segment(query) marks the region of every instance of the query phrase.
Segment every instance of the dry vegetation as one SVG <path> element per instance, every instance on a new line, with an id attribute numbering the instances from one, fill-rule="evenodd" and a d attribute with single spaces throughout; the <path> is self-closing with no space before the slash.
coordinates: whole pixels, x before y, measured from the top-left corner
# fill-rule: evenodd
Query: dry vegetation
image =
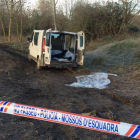
<path id="1" fill-rule="evenodd" d="M 90 3 L 84 0 L 73 0 L 69 1 L 65 0 L 62 5 L 62 3 L 58 5 L 59 0 L 38 0 L 38 3 L 36 5 L 36 10 L 31 7 L 26 7 L 27 0 L 0 0 L 0 35 L 4 37 L 5 42 L 20 42 L 24 41 L 23 37 L 31 34 L 34 29 L 46 29 L 51 28 L 61 30 L 71 31 L 75 32 L 83 30 L 86 34 L 86 42 L 87 44 L 91 41 L 96 39 L 99 40 L 103 38 L 106 40 L 111 40 L 114 36 L 118 36 L 122 39 L 123 35 L 131 34 L 136 34 L 136 32 L 139 32 L 139 22 L 138 18 L 139 16 L 138 3 L 131 0 L 121 0 L 117 3 L 118 2 L 112 2 L 100 3 L 98 2 L 94 3 Z"/>
<path id="2" fill-rule="evenodd" d="M 139 38 L 135 39 L 128 39 L 111 43 L 101 46 L 100 45 L 93 51 L 87 51 L 87 59 L 91 58 L 90 59 L 86 66 L 92 69 L 100 69 L 104 71 L 116 73 L 123 74 L 128 74 L 128 73 L 136 77 L 139 75 L 140 63 L 140 42 Z"/>

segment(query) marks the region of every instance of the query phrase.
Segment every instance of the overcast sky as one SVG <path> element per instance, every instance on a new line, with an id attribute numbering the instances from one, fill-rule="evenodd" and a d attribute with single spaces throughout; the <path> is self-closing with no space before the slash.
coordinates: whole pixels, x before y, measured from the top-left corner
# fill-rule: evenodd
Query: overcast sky
<path id="1" fill-rule="evenodd" d="M 107 1 L 111 1 L 109 2 L 114 1 L 119 1 L 117 0 L 87 0 L 91 3 L 96 2 Z M 30 2 L 34 7 L 36 5 L 38 0 L 28 0 L 28 2 Z M 58 0 L 59 4 L 63 4 L 64 0 Z"/>

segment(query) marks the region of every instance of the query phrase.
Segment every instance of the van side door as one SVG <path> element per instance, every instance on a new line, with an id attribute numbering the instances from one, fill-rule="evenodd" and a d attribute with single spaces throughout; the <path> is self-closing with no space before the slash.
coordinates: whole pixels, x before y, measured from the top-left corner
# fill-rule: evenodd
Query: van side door
<path id="1" fill-rule="evenodd" d="M 77 48 L 78 52 L 77 62 L 79 65 L 83 65 L 84 61 L 84 56 L 85 42 L 85 33 L 82 31 L 81 31 L 77 33 L 77 38 L 78 43 L 77 46 L 78 44 Z"/>
<path id="2" fill-rule="evenodd" d="M 45 46 L 45 55 L 44 62 L 45 60 L 45 65 L 50 65 L 51 59 L 51 51 L 52 47 L 51 42 L 51 35 L 52 29 L 50 29 L 46 31 L 46 34 L 45 39 L 46 37 Z"/>

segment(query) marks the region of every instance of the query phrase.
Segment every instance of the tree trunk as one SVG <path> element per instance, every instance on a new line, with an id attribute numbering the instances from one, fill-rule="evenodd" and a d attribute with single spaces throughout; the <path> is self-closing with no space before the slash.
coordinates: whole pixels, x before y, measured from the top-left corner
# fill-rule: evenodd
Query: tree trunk
<path id="1" fill-rule="evenodd" d="M 4 37 L 6 41 L 7 43 L 8 41 L 8 40 L 6 36 L 5 30 L 3 22 L 1 15 L 0 16 L 0 20 L 2 29 L 4 36 Z"/>
<path id="2" fill-rule="evenodd" d="M 16 19 L 17 21 L 16 20 L 17 30 L 17 37 L 18 43 L 20 41 L 19 34 L 19 30 L 18 19 Z"/>
<path id="3" fill-rule="evenodd" d="M 20 17 L 21 15 L 20 24 L 20 42 L 22 42 L 22 38 L 23 30 L 23 23 L 22 10 L 22 1 L 20 0 Z"/>
<path id="4" fill-rule="evenodd" d="M 13 20 L 12 22 L 13 18 L 13 8 L 14 4 L 13 6 L 13 0 L 11 0 L 10 3 L 10 16 L 9 27 L 9 31 L 8 42 L 11 43 L 11 30 L 12 24 Z"/>
<path id="5" fill-rule="evenodd" d="M 53 13 L 54 25 L 55 30 L 57 30 L 56 17 L 56 4 L 55 0 L 53 0 Z"/>

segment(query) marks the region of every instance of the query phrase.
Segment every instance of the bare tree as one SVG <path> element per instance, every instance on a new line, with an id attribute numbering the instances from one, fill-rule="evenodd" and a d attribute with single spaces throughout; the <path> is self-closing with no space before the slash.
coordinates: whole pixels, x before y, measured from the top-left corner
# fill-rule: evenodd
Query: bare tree
<path id="1" fill-rule="evenodd" d="M 53 0 L 53 14 L 54 26 L 55 30 L 57 30 L 57 26 L 56 17 L 56 7 L 58 0 Z"/>
<path id="2" fill-rule="evenodd" d="M 8 36 L 7 38 L 4 25 L 4 21 L 5 9 L 5 4 L 3 0 L 1 0 L 1 4 L 0 2 L 1 5 L 0 10 L 1 8 L 0 15 L 0 21 L 3 34 L 6 41 L 7 43 L 8 41 Z M 6 0 L 6 2 L 7 2 L 7 1 Z M 8 7 L 8 4 L 7 5 Z"/>
<path id="3" fill-rule="evenodd" d="M 0 21 L 3 34 L 6 41 L 7 42 L 8 42 L 8 38 L 6 36 L 6 32 L 5 31 L 3 19 L 4 19 L 5 11 L 5 6 L 4 8 L 5 5 L 3 0 L 1 0 L 0 3 Z"/>
<path id="4" fill-rule="evenodd" d="M 23 7 L 24 1 L 22 4 L 22 0 L 20 0 L 20 42 L 22 42 L 22 38 L 23 30 L 23 17 L 22 10 L 23 12 Z"/>
<path id="5" fill-rule="evenodd" d="M 68 0 L 65 0 L 65 6 L 64 4 L 66 12 L 66 16 L 68 17 L 68 9 L 69 11 L 68 6 Z"/>
<path id="6" fill-rule="evenodd" d="M 26 35 L 32 32 L 33 29 L 44 29 L 53 28 L 56 30 L 60 29 L 61 30 L 67 30 L 76 32 L 80 30 L 85 31 L 87 37 L 90 41 L 90 39 L 101 38 L 105 36 L 112 36 L 124 33 L 129 30 L 130 26 L 133 25 L 132 20 L 135 20 L 134 16 L 138 15 L 139 11 L 137 3 L 132 0 L 121 0 L 117 3 L 118 2 L 107 2 L 103 5 L 99 3 L 96 3 L 93 5 L 87 2 L 87 0 L 64 0 L 63 4 L 58 4 L 58 0 L 39 0 L 36 10 L 32 8 L 24 9 L 24 1 L 28 0 L 0 0 L 0 34 L 2 34 L 7 42 L 11 42 L 11 37 L 13 34 L 17 34 L 17 38 L 18 42 L 22 42 L 23 38 L 23 35 Z"/>
<path id="7" fill-rule="evenodd" d="M 14 5 L 13 0 L 10 0 L 10 18 L 9 25 L 9 29 L 8 42 L 11 43 L 11 30 L 13 19 L 13 9 Z M 7 6 L 8 8 L 8 5 Z"/>
<path id="8" fill-rule="evenodd" d="M 0 19 L 3 32 L 4 36 L 6 40 L 6 41 L 10 43 L 11 41 L 11 29 L 13 20 L 13 16 L 14 2 L 15 1 L 11 0 L 10 1 L 9 3 L 8 0 L 5 0 L 0 2 L 3 2 L 3 6 L 5 6 L 6 5 L 9 16 L 9 22 L 8 33 L 8 37 L 6 37 L 6 34 L 4 24 L 2 17 L 3 16 L 5 15 L 0 14 Z"/>
<path id="9" fill-rule="evenodd" d="M 4 27 L 4 24 L 2 19 L 2 15 L 0 13 L 0 20 L 2 29 L 4 36 L 4 37 L 6 41 L 7 43 L 8 41 L 8 37 L 7 39 L 6 35 Z"/>
<path id="10" fill-rule="evenodd" d="M 120 0 L 121 3 L 122 1 L 123 9 L 123 16 L 122 14 L 123 18 L 118 34 L 119 33 L 120 34 L 125 27 L 126 29 L 126 25 L 129 24 L 133 17 L 134 17 L 138 14 L 140 13 L 140 10 L 137 10 L 137 12 L 135 12 L 136 8 L 138 5 L 138 1 L 136 0 L 137 1 L 129 0 Z"/>

